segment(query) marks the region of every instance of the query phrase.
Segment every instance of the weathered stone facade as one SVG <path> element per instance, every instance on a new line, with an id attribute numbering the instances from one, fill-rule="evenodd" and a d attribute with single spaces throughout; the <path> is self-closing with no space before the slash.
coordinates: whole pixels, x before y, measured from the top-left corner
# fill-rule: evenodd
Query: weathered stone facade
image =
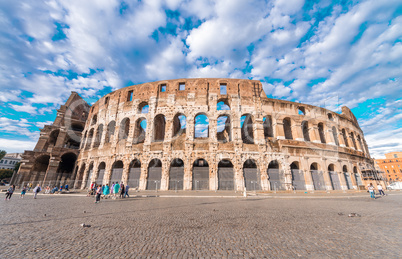
<path id="1" fill-rule="evenodd" d="M 81 137 L 90 107 L 76 92 L 72 93 L 64 106 L 63 104 L 57 112 L 56 118 L 52 125 L 45 125 L 40 132 L 40 137 L 33 151 L 25 151 L 22 156 L 21 165 L 17 174 L 13 178 L 12 183 L 18 185 L 24 185 L 28 183 L 33 183 L 57 185 L 65 183 L 75 179 L 74 168 L 79 152 L 79 148 Z"/>
<path id="2" fill-rule="evenodd" d="M 356 189 L 364 184 L 361 179 L 361 172 L 375 170 L 363 134 L 354 115 L 347 107 L 342 107 L 342 113 L 338 114 L 326 109 L 305 104 L 267 98 L 260 81 L 232 79 L 178 79 L 141 84 L 120 89 L 103 97 L 92 106 L 86 122 L 77 163 L 76 179 L 75 185 L 84 188 L 92 182 L 100 184 L 109 184 L 113 181 L 121 181 L 139 189 L 225 190 L 230 189 L 240 191 L 245 189 L 270 190 L 333 190 Z"/>

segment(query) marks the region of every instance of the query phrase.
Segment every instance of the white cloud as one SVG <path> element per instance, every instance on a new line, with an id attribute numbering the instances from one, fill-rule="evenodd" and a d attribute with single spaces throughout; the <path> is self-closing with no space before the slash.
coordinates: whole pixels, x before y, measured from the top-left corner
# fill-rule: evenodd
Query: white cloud
<path id="1" fill-rule="evenodd" d="M 36 141 L 15 140 L 9 139 L 8 139 L 0 138 L 0 150 L 6 150 L 7 153 L 22 153 L 26 150 L 33 150 L 36 144 Z"/>

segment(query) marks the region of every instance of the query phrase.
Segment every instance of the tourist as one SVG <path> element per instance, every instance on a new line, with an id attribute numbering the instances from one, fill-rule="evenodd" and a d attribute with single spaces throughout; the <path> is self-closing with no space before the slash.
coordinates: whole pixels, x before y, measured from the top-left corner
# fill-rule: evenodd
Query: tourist
<path id="1" fill-rule="evenodd" d="M 115 184 L 116 183 L 112 182 L 111 188 L 111 192 L 113 195 L 113 192 Z"/>
<path id="2" fill-rule="evenodd" d="M 371 182 L 368 188 L 371 198 L 375 199 L 374 187 L 373 186 Z"/>
<path id="3" fill-rule="evenodd" d="M 8 200 L 6 199 L 10 200 L 13 193 L 15 189 L 15 185 L 11 185 L 13 186 L 10 186 L 6 193 L 6 197 L 5 200 Z"/>
<path id="4" fill-rule="evenodd" d="M 27 188 L 28 187 L 24 186 L 21 192 L 20 198 L 24 198 L 25 194 L 26 194 Z"/>
<path id="5" fill-rule="evenodd" d="M 59 192 L 61 193 L 63 189 L 63 185 L 61 185 L 60 188 Z"/>
<path id="6" fill-rule="evenodd" d="M 125 190 L 124 197 L 127 197 L 125 196 L 129 197 L 128 190 L 129 192 L 129 187 L 128 183 L 125 187 Z"/>
<path id="7" fill-rule="evenodd" d="M 32 187 L 32 183 L 28 183 L 28 188 L 29 186 L 28 190 L 29 192 Z"/>
<path id="8" fill-rule="evenodd" d="M 116 182 L 113 188 L 113 198 L 116 199 L 117 197 L 118 192 L 119 194 L 120 186 L 118 182 Z"/>
<path id="9" fill-rule="evenodd" d="M 378 183 L 377 188 L 379 192 L 379 195 L 383 195 L 384 197 L 385 193 L 384 192 L 381 184 L 379 184 Z"/>
<path id="10" fill-rule="evenodd" d="M 34 197 L 32 198 L 36 199 L 37 195 L 41 190 L 41 188 L 39 184 L 33 189 Z"/>
<path id="11" fill-rule="evenodd" d="M 121 183 L 120 193 L 119 197 L 122 198 L 126 197 L 125 196 L 125 187 L 123 183 Z"/>
<path id="12" fill-rule="evenodd" d="M 68 193 L 69 191 L 69 185 L 67 183 L 65 186 L 65 189 Z"/>
<path id="13" fill-rule="evenodd" d="M 103 194 L 105 198 L 105 199 L 109 196 L 110 190 L 110 188 L 107 183 L 106 186 L 104 188 Z"/>
<path id="14" fill-rule="evenodd" d="M 95 203 L 99 203 L 102 192 L 102 188 L 100 184 L 96 190 L 96 196 Z"/>

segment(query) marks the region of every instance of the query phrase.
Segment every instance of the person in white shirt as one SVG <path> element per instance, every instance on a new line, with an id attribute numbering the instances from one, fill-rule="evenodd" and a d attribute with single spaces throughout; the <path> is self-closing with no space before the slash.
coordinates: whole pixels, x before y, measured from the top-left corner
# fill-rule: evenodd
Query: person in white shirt
<path id="1" fill-rule="evenodd" d="M 377 188 L 379 192 L 379 194 L 384 196 L 386 194 L 384 192 L 381 184 L 379 184 L 378 183 Z"/>
<path id="2" fill-rule="evenodd" d="M 371 198 L 375 199 L 375 197 L 374 188 L 372 184 L 370 183 L 369 187 L 368 188 Z"/>

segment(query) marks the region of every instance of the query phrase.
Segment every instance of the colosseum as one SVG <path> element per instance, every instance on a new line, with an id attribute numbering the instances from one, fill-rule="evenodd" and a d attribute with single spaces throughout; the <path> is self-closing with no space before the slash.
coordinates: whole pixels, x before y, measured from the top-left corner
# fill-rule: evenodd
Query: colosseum
<path id="1" fill-rule="evenodd" d="M 140 84 L 120 89 L 104 96 L 87 109 L 80 133 L 78 158 L 63 179 L 73 181 L 76 188 L 86 188 L 93 182 L 100 184 L 110 184 L 114 182 L 122 182 L 140 190 L 233 190 L 237 191 L 250 190 L 272 191 L 289 190 L 337 190 L 360 189 L 368 182 L 379 180 L 364 137 L 356 119 L 350 109 L 344 106 L 341 114 L 317 106 L 267 98 L 260 81 L 237 79 L 206 79 L 179 79 Z M 20 166 L 28 177 L 19 177 L 26 181 L 31 179 L 42 180 L 46 179 L 29 177 L 38 157 L 28 153 L 24 161 L 31 161 L 31 168 Z M 53 165 L 53 180 L 62 179 L 57 168 L 64 160 L 59 158 Z M 43 150 L 40 156 L 47 155 L 46 159 L 53 159 L 52 155 Z M 47 162 L 42 175 L 46 175 L 51 163 Z M 64 139 L 53 143 L 63 143 Z M 64 125 L 63 131 L 68 131 Z"/>

